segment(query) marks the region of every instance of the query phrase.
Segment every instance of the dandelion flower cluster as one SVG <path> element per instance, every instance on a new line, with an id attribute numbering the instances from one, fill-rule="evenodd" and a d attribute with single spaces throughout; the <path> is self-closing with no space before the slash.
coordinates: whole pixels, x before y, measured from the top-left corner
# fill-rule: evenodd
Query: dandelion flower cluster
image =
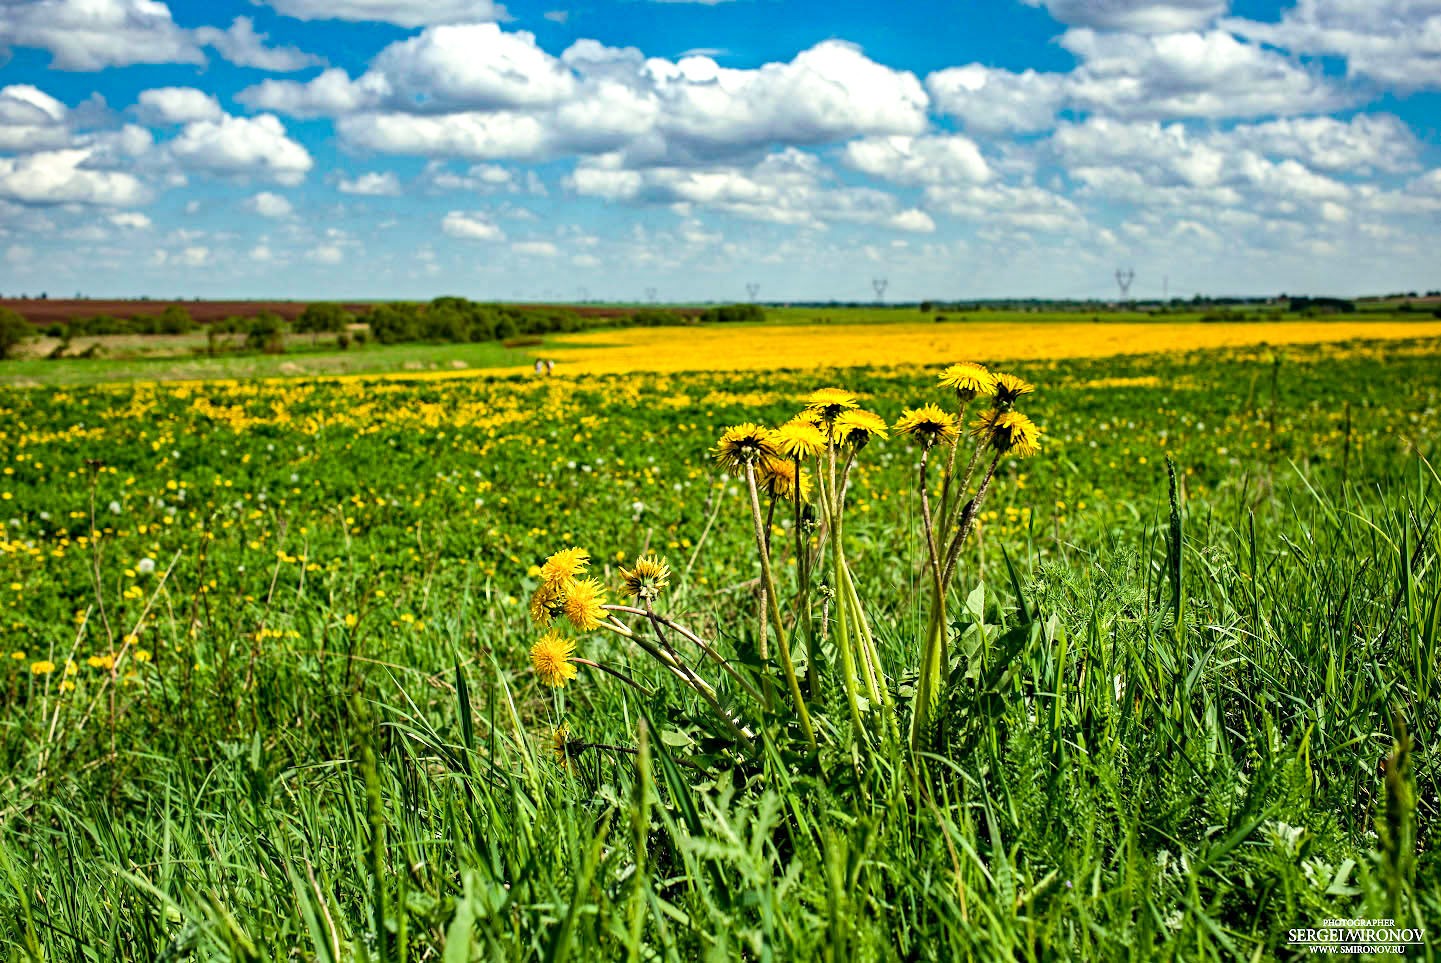
<path id="1" fill-rule="evenodd" d="M 533 621 L 540 627 L 548 627 L 563 615 L 580 631 L 590 631 L 596 628 L 603 619 L 603 607 L 606 601 L 604 587 L 597 579 L 582 577 L 589 566 L 589 554 L 585 549 L 571 547 L 550 555 L 539 569 L 542 581 L 531 596 L 529 610 Z"/>

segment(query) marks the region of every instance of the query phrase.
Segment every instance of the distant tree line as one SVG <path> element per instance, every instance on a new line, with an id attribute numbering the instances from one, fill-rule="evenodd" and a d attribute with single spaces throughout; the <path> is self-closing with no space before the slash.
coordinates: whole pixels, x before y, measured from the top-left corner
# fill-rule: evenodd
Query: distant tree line
<path id="1" fill-rule="evenodd" d="M 442 342 L 470 342 L 507 341 L 553 333 L 575 332 L 589 328 L 639 326 L 651 327 L 683 325 L 693 321 L 676 310 L 662 308 L 639 308 L 629 315 L 605 315 L 581 314 L 569 308 L 544 306 L 520 306 L 473 302 L 463 297 L 439 297 L 426 304 L 404 303 L 384 303 L 376 305 L 356 319 L 365 323 L 375 340 L 384 344 L 417 341 Z M 765 311 L 756 305 L 729 305 L 709 308 L 698 317 L 702 323 L 717 323 L 765 320 Z"/>
<path id="2" fill-rule="evenodd" d="M 539 340 L 544 334 L 580 331 L 588 328 L 639 326 L 648 327 L 708 323 L 764 322 L 766 311 L 755 303 L 713 306 L 695 315 L 668 308 L 644 307 L 627 314 L 583 314 L 566 307 L 508 305 L 474 302 L 461 297 L 445 296 L 426 303 L 379 303 L 355 315 L 337 303 L 309 303 L 292 323 L 268 309 L 251 316 L 235 316 L 199 325 L 181 305 L 168 305 L 159 314 L 122 317 L 101 314 L 77 317 L 45 327 L 44 334 L 61 341 L 48 357 L 66 358 L 72 338 L 122 334 L 177 335 L 205 329 L 206 347 L 196 349 L 211 354 L 240 349 L 272 353 L 285 352 L 287 334 L 312 334 L 312 343 L 317 345 L 321 334 L 333 334 L 340 349 L 371 339 L 383 344 L 410 342 L 478 342 Z M 0 359 L 12 356 L 16 348 L 38 331 L 15 311 L 0 307 Z M 86 352 L 89 357 L 103 350 L 97 342 Z"/>

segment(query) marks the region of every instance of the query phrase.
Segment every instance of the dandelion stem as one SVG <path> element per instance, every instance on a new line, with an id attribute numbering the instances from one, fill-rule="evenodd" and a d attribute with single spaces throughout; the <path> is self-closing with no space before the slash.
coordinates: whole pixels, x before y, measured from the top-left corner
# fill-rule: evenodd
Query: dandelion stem
<path id="1" fill-rule="evenodd" d="M 774 622 L 778 649 L 784 674 L 794 700 L 802 730 L 812 748 L 816 748 L 816 739 L 807 708 L 799 686 L 781 618 L 778 601 L 760 509 L 759 497 L 753 464 L 747 463 L 745 467 L 757 544 L 762 571 L 763 585 L 769 605 L 770 614 Z M 762 661 L 765 657 L 765 636 L 761 635 Z"/>
<path id="2" fill-rule="evenodd" d="M 727 660 L 708 643 L 688 629 L 661 614 L 634 607 L 618 605 L 606 605 L 606 609 L 642 617 L 648 617 L 674 631 L 693 643 L 719 667 L 729 675 L 753 697 L 758 700 L 762 700 L 762 694 Z"/>
<path id="3" fill-rule="evenodd" d="M 979 512 L 1004 452 L 997 451 L 975 495 L 962 510 L 957 533 L 949 548 L 945 565 L 942 574 L 942 585 L 948 584 L 954 572 L 962 546 Z"/>

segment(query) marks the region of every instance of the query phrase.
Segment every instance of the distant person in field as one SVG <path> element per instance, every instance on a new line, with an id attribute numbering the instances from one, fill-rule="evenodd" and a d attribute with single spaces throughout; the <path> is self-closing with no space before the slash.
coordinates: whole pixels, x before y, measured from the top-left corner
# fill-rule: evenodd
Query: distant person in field
<path id="1" fill-rule="evenodd" d="M 534 365 L 534 370 L 537 375 L 541 375 L 545 369 L 545 362 L 541 359 L 537 358 Z"/>
<path id="2" fill-rule="evenodd" d="M 555 363 L 552 359 L 548 359 L 545 361 L 546 375 L 549 376 L 553 375 Z"/>

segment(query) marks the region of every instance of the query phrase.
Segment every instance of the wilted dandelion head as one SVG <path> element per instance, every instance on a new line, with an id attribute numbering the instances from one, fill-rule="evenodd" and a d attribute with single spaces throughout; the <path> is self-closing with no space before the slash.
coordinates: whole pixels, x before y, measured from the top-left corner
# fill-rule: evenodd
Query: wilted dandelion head
<path id="1" fill-rule="evenodd" d="M 540 575 L 545 582 L 564 586 L 579 577 L 588 567 L 590 556 L 585 549 L 572 547 L 564 549 L 549 556 L 541 567 Z"/>
<path id="2" fill-rule="evenodd" d="M 723 469 L 732 474 L 743 474 L 747 465 L 755 465 L 765 457 L 775 457 L 778 453 L 772 439 L 770 430 L 753 423 L 743 423 L 726 429 L 713 451 L 717 462 Z"/>
<path id="3" fill-rule="evenodd" d="M 538 627 L 547 627 L 563 614 L 566 598 L 565 586 L 558 582 L 546 582 L 541 583 L 531 596 L 529 608 L 532 619 Z"/>
<path id="4" fill-rule="evenodd" d="M 575 641 L 550 630 L 534 644 L 531 650 L 531 663 L 542 683 L 552 687 L 561 687 L 578 674 L 574 663 Z"/>
<path id="5" fill-rule="evenodd" d="M 1006 373 L 997 373 L 995 377 L 995 408 L 1002 411 L 1009 410 L 1020 397 L 1034 392 L 1036 387 L 1017 376 Z"/>
<path id="6" fill-rule="evenodd" d="M 995 393 L 997 379 L 984 366 L 971 362 L 960 362 L 949 366 L 940 375 L 939 382 L 941 386 L 954 388 L 962 401 L 970 401 L 977 397 L 988 397 Z"/>
<path id="7" fill-rule="evenodd" d="M 887 438 L 887 425 L 883 418 L 872 412 L 860 409 L 845 411 L 837 417 L 831 427 L 832 435 L 837 444 L 848 444 L 861 449 L 873 438 Z"/>
<path id="8" fill-rule="evenodd" d="M 828 387 L 815 390 L 806 399 L 806 409 L 819 415 L 827 422 L 833 421 L 841 412 L 859 407 L 855 394 L 840 388 Z"/>
<path id="9" fill-rule="evenodd" d="M 605 592 L 604 586 L 593 577 L 573 582 L 566 593 L 564 605 L 564 613 L 574 626 L 581 631 L 591 631 L 599 627 L 604 618 Z"/>
<path id="10" fill-rule="evenodd" d="M 632 568 L 620 570 L 624 581 L 627 595 L 638 600 L 654 601 L 669 584 L 670 570 L 667 563 L 661 558 L 654 556 L 642 556 L 637 558 Z"/>
<path id="11" fill-rule="evenodd" d="M 983 413 L 972 429 L 973 436 L 984 439 L 989 448 L 1001 453 L 1010 453 L 1023 458 L 1036 454 L 1040 450 L 1039 439 L 1042 430 L 1028 417 L 1021 412 L 990 410 Z"/>
<path id="12" fill-rule="evenodd" d="M 959 432 L 953 417 L 936 405 L 929 403 L 915 409 L 906 409 L 895 425 L 897 432 L 911 436 L 927 449 L 939 442 L 956 438 Z"/>
<path id="13" fill-rule="evenodd" d="M 781 454 L 791 458 L 804 458 L 822 454 L 826 449 L 825 436 L 813 422 L 800 419 L 796 419 L 782 425 L 772 433 L 772 440 L 775 447 Z"/>
<path id="14" fill-rule="evenodd" d="M 795 501 L 797 486 L 796 487 L 797 473 L 795 463 L 787 458 L 765 458 L 759 465 L 757 481 L 763 490 L 772 497 Z M 809 478 L 801 474 L 800 491 L 800 501 L 808 500 L 810 490 Z"/>
<path id="15" fill-rule="evenodd" d="M 572 739 L 568 724 L 562 724 L 553 731 L 552 738 L 552 750 L 557 764 L 563 768 L 568 768 L 572 755 L 575 751 L 574 745 L 576 741 Z"/>

